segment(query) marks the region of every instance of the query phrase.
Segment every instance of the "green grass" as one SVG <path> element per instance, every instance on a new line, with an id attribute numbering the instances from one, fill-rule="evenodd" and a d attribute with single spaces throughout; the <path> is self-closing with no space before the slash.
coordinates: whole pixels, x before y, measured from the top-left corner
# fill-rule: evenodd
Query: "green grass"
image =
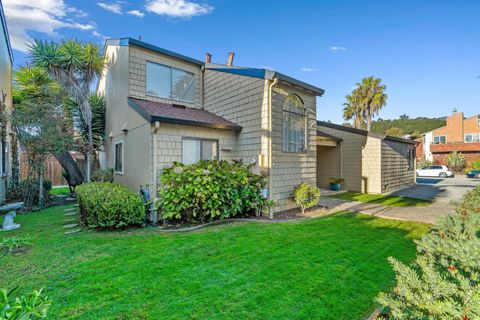
<path id="1" fill-rule="evenodd" d="M 367 203 L 373 203 L 386 206 L 399 207 L 410 207 L 427 206 L 431 204 L 431 202 L 424 200 L 412 198 L 397 196 L 393 196 L 377 194 L 368 194 L 350 192 L 346 192 L 332 196 L 339 199 L 352 200 Z"/>
<path id="2" fill-rule="evenodd" d="M 390 289 L 394 283 L 394 274 L 387 262 L 387 256 L 394 256 L 403 262 L 411 261 L 416 253 L 413 241 L 429 230 L 427 225 L 391 220 L 385 220 L 347 212 L 322 218 L 279 224 L 241 223 L 210 227 L 191 233 L 163 234 L 149 228 L 114 232 L 100 232 L 88 231 L 68 236 L 63 235 L 64 206 L 16 217 L 22 228 L 1 235 L 12 236 L 29 235 L 32 245 L 24 254 L 0 256 L 0 287 L 12 288 L 20 285 L 19 294 L 43 287 L 53 302 L 48 319 L 325 319 L 362 319 L 375 308 L 374 298 L 380 291 Z"/>
<path id="3" fill-rule="evenodd" d="M 53 195 L 68 194 L 70 193 L 69 187 L 67 186 L 62 186 L 58 187 L 52 187 L 52 188 L 49 193 L 49 194 Z"/>

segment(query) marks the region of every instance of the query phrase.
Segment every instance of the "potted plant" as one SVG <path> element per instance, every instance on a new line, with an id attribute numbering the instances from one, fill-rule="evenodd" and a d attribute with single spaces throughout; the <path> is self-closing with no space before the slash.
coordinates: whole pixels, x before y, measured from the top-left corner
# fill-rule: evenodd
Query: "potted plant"
<path id="1" fill-rule="evenodd" d="M 330 184 L 330 189 L 334 191 L 338 191 L 341 189 L 341 185 L 344 181 L 344 179 L 343 178 L 329 177 L 328 180 Z"/>

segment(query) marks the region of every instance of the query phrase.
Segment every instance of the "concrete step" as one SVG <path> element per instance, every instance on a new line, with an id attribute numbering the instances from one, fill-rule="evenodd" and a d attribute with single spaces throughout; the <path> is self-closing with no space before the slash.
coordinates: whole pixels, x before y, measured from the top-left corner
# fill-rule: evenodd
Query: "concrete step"
<path id="1" fill-rule="evenodd" d="M 74 216 L 80 214 L 77 212 L 72 212 L 64 214 L 64 216 Z"/>
<path id="2" fill-rule="evenodd" d="M 68 235 L 80 232 L 81 231 L 83 230 L 81 228 L 77 228 L 79 229 L 76 229 L 64 232 L 65 235 Z"/>
<path id="3" fill-rule="evenodd" d="M 71 223 L 73 224 L 68 224 L 63 226 L 63 228 L 73 228 L 78 226 L 78 223 Z"/>

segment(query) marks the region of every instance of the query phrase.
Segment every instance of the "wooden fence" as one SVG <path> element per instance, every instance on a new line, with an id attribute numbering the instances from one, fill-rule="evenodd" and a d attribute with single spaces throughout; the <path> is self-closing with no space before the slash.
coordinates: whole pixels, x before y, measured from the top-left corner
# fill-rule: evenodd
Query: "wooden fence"
<path id="1" fill-rule="evenodd" d="M 67 185 L 66 181 L 62 175 L 62 168 L 59 162 L 55 158 L 54 156 L 48 156 L 45 162 L 45 167 L 44 178 L 52 181 L 52 186 L 60 186 Z M 21 179 L 26 179 L 28 175 L 28 163 L 27 154 L 24 152 L 20 152 L 20 173 Z M 77 163 L 80 169 L 83 173 L 85 175 L 86 162 L 83 155 L 79 153 L 72 153 L 72 156 Z M 92 166 L 92 172 L 99 168 L 99 162 L 94 160 Z"/>

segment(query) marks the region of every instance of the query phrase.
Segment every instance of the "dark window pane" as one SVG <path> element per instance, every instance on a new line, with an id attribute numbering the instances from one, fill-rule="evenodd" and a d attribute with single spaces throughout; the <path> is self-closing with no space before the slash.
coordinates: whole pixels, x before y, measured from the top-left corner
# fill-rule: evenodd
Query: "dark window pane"
<path id="1" fill-rule="evenodd" d="M 123 172 L 123 143 L 119 143 L 115 145 L 115 161 L 114 166 L 115 172 Z"/>

